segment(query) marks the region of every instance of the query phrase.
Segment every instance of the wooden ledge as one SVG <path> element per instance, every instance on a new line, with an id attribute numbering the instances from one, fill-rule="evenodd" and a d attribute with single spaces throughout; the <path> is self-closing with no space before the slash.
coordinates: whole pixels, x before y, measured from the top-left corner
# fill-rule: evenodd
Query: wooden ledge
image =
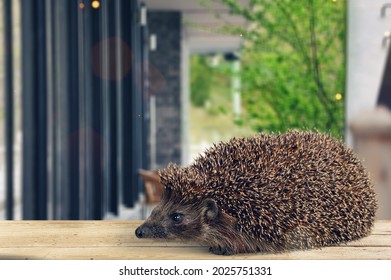
<path id="1" fill-rule="evenodd" d="M 361 240 L 349 243 L 345 245 L 305 251 L 298 251 L 281 254 L 254 254 L 227 256 L 218 256 L 209 253 L 207 247 L 187 243 L 137 239 L 134 234 L 135 230 L 143 221 L 0 221 L 0 259 L 118 259 L 233 259 L 391 259 L 391 221 L 377 221 L 371 235 Z"/>

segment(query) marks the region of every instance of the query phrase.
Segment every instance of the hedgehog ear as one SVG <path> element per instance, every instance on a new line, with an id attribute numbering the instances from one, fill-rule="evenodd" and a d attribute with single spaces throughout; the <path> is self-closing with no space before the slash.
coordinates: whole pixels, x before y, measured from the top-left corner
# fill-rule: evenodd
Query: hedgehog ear
<path id="1" fill-rule="evenodd" d="M 173 192 L 171 187 L 165 187 L 163 190 L 161 197 L 161 200 L 169 200 L 170 197 L 171 199 L 172 193 Z"/>
<path id="2" fill-rule="evenodd" d="M 203 206 L 205 210 L 205 218 L 208 220 L 214 220 L 218 215 L 219 210 L 218 209 L 217 203 L 212 199 L 207 199 L 203 201 Z"/>

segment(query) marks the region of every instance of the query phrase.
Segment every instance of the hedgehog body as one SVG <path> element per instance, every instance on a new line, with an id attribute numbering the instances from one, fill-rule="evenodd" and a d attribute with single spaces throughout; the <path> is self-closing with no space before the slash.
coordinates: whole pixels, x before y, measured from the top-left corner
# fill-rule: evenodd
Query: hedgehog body
<path id="1" fill-rule="evenodd" d="M 209 149 L 190 166 L 183 168 L 173 165 L 160 171 L 161 181 L 165 187 L 162 200 L 142 226 L 135 231 L 139 237 L 191 239 L 209 245 L 212 252 L 218 254 L 228 254 L 260 252 L 277 252 L 289 250 L 308 249 L 339 244 L 358 239 L 368 235 L 373 225 L 377 204 L 373 186 L 361 162 L 347 146 L 329 136 L 318 133 L 293 131 L 283 134 L 261 134 L 255 137 L 245 138 L 235 138 L 225 143 L 221 143 Z"/>

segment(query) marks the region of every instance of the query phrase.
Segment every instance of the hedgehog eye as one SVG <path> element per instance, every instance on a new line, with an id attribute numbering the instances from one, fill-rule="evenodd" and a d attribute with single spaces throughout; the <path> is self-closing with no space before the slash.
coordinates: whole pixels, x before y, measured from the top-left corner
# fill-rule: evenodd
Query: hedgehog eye
<path id="1" fill-rule="evenodd" d="M 174 213 L 171 218 L 174 223 L 176 224 L 180 224 L 183 220 L 183 214 L 179 213 Z"/>

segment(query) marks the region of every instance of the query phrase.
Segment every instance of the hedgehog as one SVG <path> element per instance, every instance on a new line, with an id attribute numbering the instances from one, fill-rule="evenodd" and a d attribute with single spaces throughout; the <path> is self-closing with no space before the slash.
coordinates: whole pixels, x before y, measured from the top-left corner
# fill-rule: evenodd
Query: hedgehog
<path id="1" fill-rule="evenodd" d="M 377 207 L 377 201 L 373 185 L 362 163 L 347 145 L 326 134 L 315 132 L 290 131 L 285 133 L 263 134 L 245 138 L 235 138 L 215 145 L 208 149 L 187 167 L 180 167 L 170 163 L 167 168 L 159 171 L 160 179 L 165 188 L 161 200 L 143 224 L 135 230 L 137 238 L 152 238 L 177 239 L 196 242 L 210 247 L 208 251 L 220 255 L 227 255 L 258 252 L 273 253 L 310 249 L 341 244 L 367 236 L 371 232 Z"/>

